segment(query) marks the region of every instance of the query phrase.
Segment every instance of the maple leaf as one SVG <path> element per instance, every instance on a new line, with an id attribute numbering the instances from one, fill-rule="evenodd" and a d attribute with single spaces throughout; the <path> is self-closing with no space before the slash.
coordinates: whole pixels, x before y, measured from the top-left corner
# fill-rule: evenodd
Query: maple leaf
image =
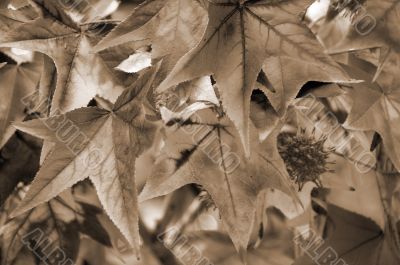
<path id="1" fill-rule="evenodd" d="M 15 125 L 18 129 L 55 143 L 55 148 L 45 159 L 30 188 L 20 205 L 12 214 L 18 215 L 54 197 L 65 189 L 89 176 L 95 186 L 102 204 L 106 212 L 138 253 L 139 240 L 138 227 L 138 215 L 135 179 L 135 160 L 143 151 L 151 145 L 155 131 L 155 126 L 144 119 L 143 107 L 141 102 L 151 86 L 158 68 L 150 68 L 134 84 L 119 97 L 111 110 L 102 109 L 97 107 L 80 108 L 64 114 L 44 119 L 38 119 Z"/>
<path id="2" fill-rule="evenodd" d="M 207 20 L 207 16 L 204 8 L 194 0 L 147 0 L 138 6 L 129 17 L 128 17 L 107 35 L 96 47 L 98 51 L 106 48 L 123 44 L 130 42 L 144 41 L 152 45 L 152 57 L 155 59 L 163 58 L 163 64 L 160 70 L 158 79 L 162 80 L 175 64 L 179 58 L 196 45 L 200 39 L 205 27 Z"/>
<path id="3" fill-rule="evenodd" d="M 398 28 L 400 0 L 326 0 L 327 16 L 307 8 L 313 0 L 133 0 L 115 12 L 120 0 L 59 1 L 45 0 L 1 0 L 0 7 L 0 106 L 4 108 L 0 113 L 0 264 L 59 264 L 62 256 L 46 258 L 48 249 L 42 236 L 31 232 L 37 228 L 49 236 L 50 244 L 63 250 L 66 258 L 76 259 L 79 247 L 80 260 L 95 264 L 110 263 L 102 246 L 87 248 L 79 239 L 83 234 L 105 246 L 116 246 L 121 253 L 132 245 L 138 258 L 141 238 L 145 247 L 141 264 L 194 263 L 191 250 L 199 248 L 215 265 L 240 264 L 247 259 L 250 264 L 293 264 L 293 232 L 276 233 L 277 229 L 290 225 L 300 230 L 307 224 L 326 240 L 316 249 L 321 255 L 300 257 L 295 265 L 330 264 L 400 264 L 399 214 L 400 127 L 399 80 L 400 52 Z M 170 246 L 158 236 L 175 224 L 183 230 L 210 228 L 205 208 L 218 220 L 212 220 L 212 228 L 220 231 L 200 233 L 189 247 Z M 167 207 L 160 206 L 157 199 L 152 206 L 165 213 L 153 230 L 147 229 L 148 210 L 139 221 L 138 201 L 172 193 Z M 314 180 L 319 189 L 306 185 L 301 193 L 295 193 L 290 177 L 300 182 Z M 119 17 L 141 2 L 122 23 L 103 19 Z M 303 14 L 308 10 L 312 21 L 307 27 Z M 150 175 L 139 198 L 136 191 Z M 283 226 L 278 220 L 285 220 L 284 214 L 293 218 Z M 270 219 L 270 208 L 278 215 Z M 324 52 L 345 52 L 330 56 Z M 38 115 L 43 118 L 23 122 Z M 102 214 L 101 204 L 110 218 Z M 334 158 L 336 165 L 327 166 Z"/>
<path id="4" fill-rule="evenodd" d="M 344 125 L 346 128 L 358 130 L 371 130 L 377 132 L 382 138 L 384 147 L 393 163 L 398 171 L 400 168 L 400 130 L 399 126 L 400 122 L 400 110 L 399 106 L 400 86 L 400 79 L 394 74 L 400 63 L 400 57 L 391 57 L 394 59 L 387 63 L 388 67 L 383 70 L 379 76 L 377 82 L 372 82 L 371 77 L 373 74 L 374 68 L 357 69 L 353 68 L 349 71 L 353 76 L 357 76 L 367 81 L 365 83 L 355 84 L 350 92 L 350 96 L 353 101 L 352 108 L 348 117 Z"/>
<path id="5" fill-rule="evenodd" d="M 57 80 L 56 91 L 54 95 L 52 109 L 58 109 L 63 112 L 71 110 L 75 108 L 85 106 L 95 95 L 99 95 L 113 101 L 123 90 L 126 85 L 132 82 L 132 76 L 126 75 L 124 79 L 121 79 L 110 66 L 106 58 L 114 56 L 118 58 L 118 53 L 114 51 L 111 55 L 108 50 L 100 54 L 92 52 L 92 48 L 101 38 L 107 32 L 113 27 L 114 23 L 105 21 L 103 22 L 89 23 L 78 25 L 65 13 L 58 3 L 46 0 L 35 0 L 31 2 L 39 15 L 40 16 L 35 19 L 16 27 L 2 35 L 0 38 L 0 47 L 11 47 L 40 52 L 46 54 L 54 60 L 57 70 Z"/>
<path id="6" fill-rule="evenodd" d="M 342 39 L 342 40 L 329 47 L 330 52 L 340 52 L 352 50 L 360 50 L 370 48 L 381 48 L 380 62 L 382 67 L 389 55 L 396 53 L 400 53 L 399 37 L 400 33 L 399 28 L 395 26 L 400 19 L 399 8 L 400 10 L 400 0 L 369 0 L 363 5 L 358 5 L 361 10 L 352 17 L 352 25 L 346 35 Z"/>
<path id="7" fill-rule="evenodd" d="M 175 84 L 201 76 L 213 74 L 218 85 L 223 104 L 227 113 L 238 129 L 247 154 L 249 154 L 249 118 L 250 104 L 249 100 L 259 72 L 263 68 L 276 93 L 269 93 L 265 91 L 275 109 L 282 114 L 290 101 L 294 98 L 301 87 L 307 80 L 326 81 L 344 81 L 348 79 L 346 75 L 334 61 L 327 56 L 314 36 L 306 26 L 302 24 L 299 14 L 305 10 L 312 1 L 239 1 L 226 0 L 210 2 L 209 7 L 209 23 L 203 38 L 194 49 L 181 58 L 168 76 L 160 85 L 158 90 L 163 91 Z"/>
<path id="8" fill-rule="evenodd" d="M 389 231 L 384 231 L 372 220 L 366 217 L 337 206 L 333 204 L 328 204 L 327 210 L 327 214 L 332 226 L 333 231 L 329 234 L 325 241 L 317 245 L 312 246 L 312 242 L 302 245 L 308 253 L 297 259 L 294 265 L 302 265 L 342 263 L 352 265 L 364 265 L 383 264 L 394 265 L 399 263 L 399 258 L 393 251 Z"/>
<path id="9" fill-rule="evenodd" d="M 210 194 L 212 199 L 219 210 L 224 224 L 237 250 L 243 254 L 247 246 L 254 218 L 257 197 L 261 190 L 271 187 L 281 190 L 292 195 L 293 188 L 288 182 L 288 176 L 283 162 L 279 155 L 276 145 L 276 132 L 261 145 L 256 145 L 256 139 L 252 146 L 259 146 L 258 152 L 248 161 L 244 156 L 242 145 L 236 141 L 239 137 L 236 130 L 230 120 L 226 117 L 216 117 L 217 113 L 210 109 L 205 109 L 195 113 L 187 120 L 174 120 L 178 125 L 178 129 L 172 129 L 168 135 L 163 155 L 157 163 L 140 196 L 140 200 L 145 200 L 169 193 L 187 184 L 194 183 L 201 185 Z M 167 122 L 171 127 L 175 122 Z"/>
<path id="10" fill-rule="evenodd" d="M 36 58 L 32 63 L 24 63 L 19 65 L 13 64 L 8 64 L 0 69 L 0 78 L 2 82 L 0 85 L 0 103 L 1 107 L 0 116 L 0 148 L 2 148 L 9 138 L 14 134 L 15 130 L 11 125 L 11 122 L 21 121 L 26 117 L 25 108 L 26 108 L 25 101 L 29 95 L 33 93 L 39 81 L 40 74 L 39 73 L 39 69 L 41 66 L 40 58 Z"/>
<path id="11" fill-rule="evenodd" d="M 357 169 L 347 172 L 356 176 L 357 182 L 355 191 L 343 189 L 320 189 L 324 192 L 318 192 L 316 197 L 326 202 L 363 216 L 374 221 L 383 231 L 386 225 L 384 206 L 381 199 L 381 188 L 383 192 L 384 187 L 377 185 L 377 181 L 380 177 L 379 173 L 372 170 L 366 173 L 360 173 Z M 389 188 L 385 191 L 390 196 Z"/>
<path id="12" fill-rule="evenodd" d="M 362 264 L 397 264 L 400 258 L 398 250 L 398 239 L 389 207 L 392 206 L 386 202 L 390 201 L 393 195 L 393 183 L 395 180 L 381 174 L 372 170 L 366 173 L 361 173 L 355 170 L 347 173 L 357 176 L 358 183 L 354 191 L 339 189 L 314 189 L 312 192 L 313 202 L 321 201 L 324 208 L 322 215 L 326 215 L 327 224 L 323 224 L 323 242 L 319 242 L 311 232 L 311 240 L 306 243 L 299 241 L 301 249 L 302 247 L 310 256 L 305 255 L 296 262 L 295 265 L 316 264 L 330 264 L 331 262 L 339 264 L 344 262 L 349 265 Z M 337 259 L 335 262 L 331 259 Z M 339 261 L 341 257 L 343 260 Z"/>

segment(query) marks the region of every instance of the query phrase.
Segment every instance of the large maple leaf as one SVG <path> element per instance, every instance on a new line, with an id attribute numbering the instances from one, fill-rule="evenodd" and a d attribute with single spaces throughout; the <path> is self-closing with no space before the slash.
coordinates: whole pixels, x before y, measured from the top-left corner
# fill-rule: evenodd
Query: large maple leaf
<path id="1" fill-rule="evenodd" d="M 197 112 L 186 120 L 175 119 L 166 123 L 171 126 L 178 122 L 178 129 L 173 128 L 169 131 L 163 154 L 157 163 L 140 196 L 140 201 L 167 194 L 187 184 L 194 183 L 202 185 L 206 191 L 208 191 L 220 212 L 222 220 L 237 250 L 243 254 L 247 247 L 254 222 L 257 197 L 262 190 L 270 187 L 279 189 L 291 195 L 293 189 L 289 183 L 285 166 L 278 152 L 276 145 L 277 131 L 273 133 L 261 145 L 257 145 L 258 141 L 254 141 L 252 146 L 257 150 L 249 161 L 245 158 L 243 149 L 240 143 L 238 134 L 231 121 L 225 116 L 216 117 L 216 112 L 210 109 L 206 109 Z"/>
<path id="2" fill-rule="evenodd" d="M 44 119 L 38 119 L 16 125 L 18 129 L 22 130 L 55 143 L 55 148 L 45 159 L 30 188 L 20 205 L 13 214 L 18 215 L 54 197 L 65 189 L 89 176 L 95 186 L 102 204 L 108 214 L 127 239 L 130 244 L 138 250 L 139 243 L 137 198 L 135 180 L 135 160 L 145 149 L 151 145 L 155 131 L 155 126 L 149 122 L 145 120 L 143 106 L 141 102 L 152 84 L 157 68 L 150 68 L 135 83 L 119 97 L 111 110 L 96 107 L 80 108 L 64 114 Z"/>
<path id="3" fill-rule="evenodd" d="M 113 101 L 122 92 L 124 87 L 132 81 L 132 77 L 126 74 L 124 79 L 111 67 L 114 62 L 107 61 L 111 57 L 119 57 L 119 53 L 115 51 L 110 55 L 108 50 L 100 54 L 92 52 L 92 47 L 116 24 L 109 22 L 100 22 L 78 25 L 65 13 L 58 3 L 46 0 L 33 0 L 32 4 L 38 13 L 38 17 L 28 22 L 13 28 L 0 36 L 0 47 L 12 47 L 44 53 L 54 60 L 57 70 L 57 83 L 53 101 L 53 108 L 63 112 L 85 106 L 96 94 Z"/>
<path id="4" fill-rule="evenodd" d="M 136 8 L 131 15 L 122 22 L 105 37 L 95 48 L 98 50 L 131 42 L 144 41 L 152 46 L 152 57 L 155 59 L 163 58 L 163 65 L 160 71 L 158 79 L 162 79 L 170 71 L 181 56 L 194 47 L 201 37 L 207 22 L 207 16 L 203 7 L 194 0 L 147 0 Z"/>
<path id="5" fill-rule="evenodd" d="M 346 81 L 347 77 L 337 64 L 324 53 L 320 45 L 312 33 L 302 22 L 299 16 L 301 12 L 305 10 L 312 1 L 305 0 L 285 1 L 248 1 L 220 0 L 210 2 L 208 11 L 209 15 L 209 23 L 203 38 L 196 47 L 179 60 L 169 76 L 160 85 L 158 90 L 163 91 L 175 84 L 201 76 L 213 74 L 220 90 L 222 101 L 228 115 L 240 132 L 241 138 L 248 154 L 249 152 L 249 125 L 250 97 L 260 71 L 263 67 L 276 93 L 268 95 L 272 104 L 280 113 L 284 113 L 287 105 L 294 98 L 301 87 L 307 80 L 326 81 Z"/>
<path id="6" fill-rule="evenodd" d="M 371 79 L 375 68 L 365 69 L 361 69 L 351 68 L 351 74 L 355 77 L 366 80 L 366 83 L 355 84 L 350 92 L 353 103 L 351 111 L 344 125 L 346 127 L 350 129 L 363 130 L 369 130 L 376 131 L 382 138 L 385 149 L 396 168 L 400 171 L 400 104 L 400 78 L 396 76 L 396 72 L 400 64 L 400 57 L 390 57 L 393 59 L 386 63 L 387 66 L 383 70 L 375 83 Z"/>

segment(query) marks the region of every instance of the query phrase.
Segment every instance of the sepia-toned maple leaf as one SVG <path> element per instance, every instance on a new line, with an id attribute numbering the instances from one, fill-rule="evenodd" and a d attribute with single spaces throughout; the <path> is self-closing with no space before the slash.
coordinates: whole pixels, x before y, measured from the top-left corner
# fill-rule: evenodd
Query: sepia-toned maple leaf
<path id="1" fill-rule="evenodd" d="M 400 260 L 390 240 L 391 235 L 389 230 L 383 230 L 372 220 L 364 216 L 347 210 L 332 204 L 328 204 L 327 213 L 333 227 L 331 232 L 328 236 L 325 241 L 319 242 L 322 244 L 311 246 L 317 242 L 309 242 L 307 248 L 307 243 L 304 244 L 306 250 L 308 248 L 308 253 L 297 259 L 294 265 L 310 265 L 340 263 L 351 265 L 370 265 L 381 264 L 394 265 L 398 264 Z M 320 254 L 320 256 L 312 256 L 313 251 Z"/>
<path id="2" fill-rule="evenodd" d="M 160 70 L 158 79 L 162 80 L 174 66 L 180 57 L 196 45 L 200 39 L 207 22 L 207 16 L 203 7 L 194 0 L 147 0 L 138 6 L 129 17 L 128 17 L 114 29 L 96 46 L 96 50 L 100 50 L 111 47 L 132 42 L 146 42 L 152 46 L 152 59 L 163 59 L 163 63 Z"/>
<path id="3" fill-rule="evenodd" d="M 326 215 L 327 222 L 323 226 L 322 241 L 314 237 L 312 231 L 310 239 L 305 242 L 295 240 L 300 244 L 300 246 L 306 253 L 295 262 L 296 265 L 326 264 L 330 264 L 331 262 L 340 264 L 344 262 L 349 265 L 370 264 L 397 264 L 400 260 L 398 240 L 398 236 L 392 222 L 392 218 L 387 200 L 391 200 L 393 193 L 393 189 L 390 185 L 393 181 L 377 172 L 373 171 L 362 173 L 355 170 L 347 173 L 357 175 L 358 184 L 356 190 L 332 189 L 316 189 L 312 191 L 313 202 L 319 201 L 323 203 L 324 210 L 320 211 L 319 215 Z"/>
<path id="4" fill-rule="evenodd" d="M 240 143 L 238 134 L 231 121 L 226 117 L 219 117 L 212 109 L 206 109 L 197 112 L 186 120 L 175 120 L 166 124 L 177 124 L 178 128 L 171 128 L 163 153 L 155 167 L 140 196 L 140 200 L 145 200 L 169 193 L 185 185 L 192 183 L 200 184 L 210 195 L 220 212 L 222 220 L 237 250 L 243 254 L 246 250 L 253 224 L 257 197 L 261 190 L 271 187 L 281 190 L 292 195 L 293 189 L 288 180 L 288 176 L 283 162 L 277 150 L 276 143 L 276 132 L 259 146 L 254 139 L 253 147 L 257 151 L 249 161 L 245 158 L 243 149 Z"/>
<path id="5" fill-rule="evenodd" d="M 161 265 L 195 264 L 308 265 L 395 265 L 400 264 L 400 151 L 400 78 L 399 0 L 76 0 L 0 0 L 0 263 L 6 265 L 62 264 L 120 264 L 121 259 L 130 264 Z M 178 231 L 178 238 L 168 238 L 171 229 Z"/>
<path id="6" fill-rule="evenodd" d="M 54 95 L 52 109 L 63 112 L 85 106 L 94 96 L 99 95 L 108 99 L 114 101 L 127 85 L 134 80 L 127 74 L 122 79 L 111 66 L 107 59 L 119 56 L 116 50 L 111 56 L 106 50 L 102 53 L 93 53 L 92 48 L 115 24 L 107 21 L 99 22 L 93 22 L 79 25 L 72 20 L 63 9 L 59 3 L 47 0 L 33 0 L 32 4 L 38 14 L 37 18 L 13 28 L 0 36 L 0 47 L 11 47 L 44 53 L 54 60 L 57 70 L 57 87 Z"/>
<path id="7" fill-rule="evenodd" d="M 152 68 L 146 70 L 138 80 L 118 98 L 112 109 L 108 110 L 97 107 L 80 108 L 63 114 L 42 119 L 38 119 L 15 125 L 18 129 L 55 143 L 54 150 L 46 157 L 27 194 L 12 215 L 18 215 L 54 197 L 67 188 L 84 179 L 88 176 L 95 186 L 102 204 L 106 212 L 138 253 L 139 242 L 137 201 L 135 179 L 135 160 L 145 149 L 151 146 L 155 131 L 155 125 L 145 120 L 143 106 L 141 102 L 150 88 L 154 79 L 157 68 Z"/>
<path id="8" fill-rule="evenodd" d="M 346 35 L 341 40 L 330 47 L 328 47 L 329 51 L 334 53 L 355 50 L 360 50 L 370 48 L 381 48 L 380 63 L 379 71 L 389 56 L 395 53 L 400 53 L 400 32 L 399 27 L 395 27 L 400 19 L 400 0 L 369 0 L 362 4 L 360 3 L 357 5 L 359 10 L 353 15 L 351 25 Z"/>
<path id="9" fill-rule="evenodd" d="M 251 92 L 255 87 L 257 76 L 262 68 L 276 92 L 272 93 L 265 91 L 275 109 L 280 113 L 284 113 L 289 102 L 294 98 L 301 87 L 306 81 L 311 80 L 333 82 L 345 81 L 349 78 L 332 59 L 326 55 L 317 40 L 308 28 L 302 23 L 300 15 L 312 2 L 303 0 L 289 1 L 247 1 L 222 0 L 209 2 L 209 22 L 203 38 L 196 47 L 180 59 L 172 71 L 157 89 L 164 91 L 175 84 L 201 76 L 208 75 L 213 75 L 218 85 L 223 105 L 239 132 L 247 154 L 249 154 L 249 117 Z"/>
<path id="10" fill-rule="evenodd" d="M 399 126 L 400 122 L 400 103 L 399 99 L 400 93 L 400 78 L 394 74 L 400 65 L 400 57 L 393 57 L 378 77 L 375 83 L 372 79 L 375 68 L 371 67 L 363 69 L 351 68 L 350 73 L 354 76 L 367 81 L 359 84 L 354 84 L 352 90 L 350 90 L 350 96 L 353 101 L 352 108 L 348 117 L 344 125 L 346 128 L 358 130 L 371 130 L 377 132 L 382 138 L 384 146 L 392 162 L 399 171 L 400 167 L 400 130 Z"/>
<path id="11" fill-rule="evenodd" d="M 21 65 L 13 64 L 7 64 L 0 69 L 0 78 L 2 81 L 0 85 L 0 142 L 0 148 L 2 148 L 9 138 L 14 134 L 15 130 L 11 125 L 11 122 L 18 122 L 23 120 L 27 114 L 24 110 L 28 107 L 24 104 L 27 100 L 28 96 L 33 93 L 39 81 L 40 75 L 39 70 L 41 66 L 41 59 L 36 57 L 34 61 L 20 64 Z"/>

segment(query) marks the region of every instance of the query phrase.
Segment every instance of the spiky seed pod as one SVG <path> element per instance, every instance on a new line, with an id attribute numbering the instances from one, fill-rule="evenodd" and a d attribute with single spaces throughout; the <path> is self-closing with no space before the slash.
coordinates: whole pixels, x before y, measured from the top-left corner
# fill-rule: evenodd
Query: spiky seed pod
<path id="1" fill-rule="evenodd" d="M 304 131 L 302 131 L 298 134 L 284 133 L 278 134 L 278 149 L 281 156 L 284 161 L 290 177 L 298 184 L 300 191 L 306 182 L 314 182 L 318 187 L 322 187 L 322 184 L 320 180 L 321 175 L 327 172 L 331 172 L 328 165 L 332 163 L 328 161 L 330 155 L 334 150 L 334 148 L 325 148 L 326 137 L 317 139 L 313 133 L 310 137 L 305 135 Z"/>

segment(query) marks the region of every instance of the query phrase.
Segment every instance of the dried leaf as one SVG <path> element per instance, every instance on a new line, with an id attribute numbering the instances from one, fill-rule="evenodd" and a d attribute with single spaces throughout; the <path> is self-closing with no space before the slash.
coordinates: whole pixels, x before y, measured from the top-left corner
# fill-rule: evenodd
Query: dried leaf
<path id="1" fill-rule="evenodd" d="M 271 187 L 279 189 L 290 194 L 293 190 L 289 183 L 285 167 L 276 147 L 276 138 L 269 139 L 262 145 L 257 145 L 255 141 L 253 147 L 257 150 L 249 161 L 245 158 L 242 147 L 238 141 L 239 137 L 232 123 L 225 117 L 218 118 L 212 110 L 208 109 L 198 112 L 189 119 L 179 122 L 177 130 L 172 129 L 168 136 L 163 155 L 156 165 L 141 194 L 139 199 L 144 200 L 167 194 L 187 184 L 192 183 L 200 184 L 204 189 L 208 191 L 220 212 L 222 220 L 237 250 L 244 253 L 248 243 L 253 224 L 257 197 L 261 190 Z M 275 142 L 275 147 L 269 143 Z"/>
<path id="2" fill-rule="evenodd" d="M 143 107 L 140 102 L 152 84 L 157 68 L 147 70 L 132 87 L 127 90 L 118 98 L 111 111 L 93 107 L 77 109 L 64 114 L 44 119 L 39 119 L 15 125 L 18 129 L 56 143 L 55 148 L 45 160 L 25 198 L 13 214 L 18 215 L 54 197 L 67 188 L 89 176 L 96 188 L 101 202 L 107 213 L 138 253 L 139 240 L 138 227 L 138 215 L 135 179 L 135 160 L 145 149 L 151 146 L 155 131 L 155 126 L 144 119 Z"/>
<path id="3" fill-rule="evenodd" d="M 132 77 L 126 76 L 126 80 L 117 79 L 115 71 L 109 67 L 106 60 L 107 54 L 94 53 L 91 48 L 113 27 L 113 23 L 105 22 L 91 23 L 80 25 L 76 24 L 64 11 L 59 4 L 46 0 L 34 0 L 34 6 L 39 14 L 39 17 L 27 23 L 22 24 L 4 34 L 0 37 L 1 47 L 11 47 L 40 52 L 46 54 L 54 60 L 57 70 L 57 86 L 52 105 L 53 111 L 58 110 L 64 112 L 76 108 L 85 106 L 94 96 L 99 95 L 108 99 L 114 102 L 126 85 L 132 82 Z"/>
<path id="4" fill-rule="evenodd" d="M 164 91 L 175 84 L 201 76 L 213 74 L 218 86 L 224 108 L 240 133 L 241 139 L 248 157 L 250 151 L 249 144 L 249 127 L 250 97 L 260 70 L 263 69 L 277 92 L 273 93 L 265 91 L 275 109 L 281 114 L 285 112 L 287 106 L 305 82 L 309 80 L 335 82 L 348 80 L 347 76 L 333 60 L 324 53 L 315 37 L 302 22 L 299 16 L 301 12 L 305 10 L 311 2 L 302 0 L 292 1 L 280 1 L 272 3 L 268 1 L 238 1 L 224 0 L 209 3 L 209 23 L 203 38 L 194 49 L 181 58 L 170 74 L 158 87 L 158 91 Z"/>
<path id="5" fill-rule="evenodd" d="M 151 44 L 152 48 L 152 57 L 155 59 L 163 58 L 163 60 L 158 79 L 162 80 L 175 64 L 179 58 L 196 45 L 197 41 L 199 41 L 204 30 L 207 19 L 204 9 L 194 0 L 147 0 L 136 8 L 131 15 L 122 22 L 97 45 L 95 49 L 99 50 L 131 42 L 142 42 Z"/>

